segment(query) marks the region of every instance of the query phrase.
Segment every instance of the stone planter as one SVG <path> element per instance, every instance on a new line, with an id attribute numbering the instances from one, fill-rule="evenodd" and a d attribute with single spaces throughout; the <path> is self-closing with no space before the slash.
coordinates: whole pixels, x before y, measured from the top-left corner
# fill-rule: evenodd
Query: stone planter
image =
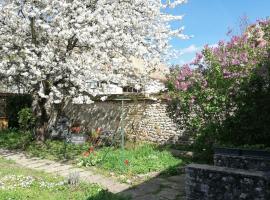
<path id="1" fill-rule="evenodd" d="M 80 145 L 85 143 L 88 139 L 88 136 L 84 134 L 71 134 L 70 141 L 71 143 Z"/>

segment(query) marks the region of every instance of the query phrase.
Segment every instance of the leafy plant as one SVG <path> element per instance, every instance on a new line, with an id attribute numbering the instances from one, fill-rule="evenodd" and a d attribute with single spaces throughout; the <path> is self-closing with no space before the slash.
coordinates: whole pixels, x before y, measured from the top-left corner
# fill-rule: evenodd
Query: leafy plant
<path id="1" fill-rule="evenodd" d="M 18 113 L 18 121 L 20 129 L 24 131 L 32 129 L 34 127 L 35 123 L 36 120 L 34 116 L 31 108 L 25 108 L 21 109 Z"/>
<path id="2" fill-rule="evenodd" d="M 32 99 L 30 95 L 24 94 L 25 95 L 20 94 L 18 95 L 12 95 L 7 97 L 7 112 L 9 120 L 9 127 L 12 128 L 19 128 L 18 117 L 18 112 L 22 109 L 31 107 L 32 101 Z"/>
<path id="3" fill-rule="evenodd" d="M 270 91 L 269 86 L 269 73 L 270 69 L 268 60 L 270 56 L 270 19 L 259 21 L 252 25 L 248 26 L 246 30 L 242 35 L 236 36 L 232 36 L 230 42 L 220 41 L 216 47 L 205 46 L 201 53 L 198 53 L 192 64 L 194 66 L 185 65 L 181 68 L 177 69 L 172 72 L 168 82 L 169 88 L 170 101 L 168 109 L 175 121 L 185 126 L 187 131 L 190 132 L 195 139 L 194 148 L 200 155 L 205 153 L 210 155 L 212 151 L 212 145 L 216 143 L 231 143 L 235 145 L 252 144 L 266 144 L 270 146 L 269 129 L 269 95 Z"/>
<path id="4" fill-rule="evenodd" d="M 124 150 L 117 148 L 105 147 L 96 151 L 85 152 L 83 156 L 80 159 L 79 164 L 85 166 L 91 166 L 95 165 L 102 169 L 114 172 L 120 175 L 124 174 L 129 175 L 143 174 L 151 172 L 160 171 L 164 170 L 172 166 L 182 165 L 184 164 L 182 160 L 173 157 L 170 152 L 164 150 L 160 150 L 155 147 L 155 145 L 147 144 L 142 144 L 136 146 L 132 148 L 128 148 Z"/>
<path id="5" fill-rule="evenodd" d="M 90 147 L 89 150 L 83 153 L 83 157 L 79 159 L 81 160 L 79 161 L 78 165 L 81 166 L 94 166 L 101 162 L 101 160 L 102 160 L 100 155 L 96 153 L 94 147 Z"/>

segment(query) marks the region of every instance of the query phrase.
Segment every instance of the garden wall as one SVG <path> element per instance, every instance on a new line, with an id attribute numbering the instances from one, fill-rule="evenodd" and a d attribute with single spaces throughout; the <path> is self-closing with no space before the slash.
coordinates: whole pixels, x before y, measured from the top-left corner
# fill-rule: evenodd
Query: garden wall
<path id="1" fill-rule="evenodd" d="M 270 157 L 262 157 L 252 156 L 246 155 L 248 156 L 241 155 L 243 156 L 229 155 L 215 154 L 214 157 L 214 165 L 222 167 L 235 168 L 248 170 L 259 171 L 266 171 L 270 172 Z"/>
<path id="2" fill-rule="evenodd" d="M 264 172 L 260 171 L 251 171 L 239 169 L 206 165 L 190 164 L 186 169 L 186 190 L 187 200 L 228 200 L 256 200 L 270 200 L 270 184 L 269 173 Z"/>
<path id="3" fill-rule="evenodd" d="M 125 100 L 123 106 L 124 125 L 127 136 L 129 139 L 141 141 L 149 141 L 161 144 L 168 143 L 185 143 L 190 141 L 190 138 L 185 135 L 183 127 L 173 122 L 173 121 L 169 116 L 167 112 L 167 104 L 165 101 L 159 102 L 151 100 L 141 100 L 137 101 L 131 100 Z M 64 113 L 71 121 L 79 120 L 87 130 L 95 129 L 99 127 L 109 131 L 115 132 L 121 125 L 120 125 L 122 109 L 122 101 L 116 100 L 109 100 L 104 102 L 100 101 L 87 105 L 79 105 L 69 104 L 64 107 Z"/>

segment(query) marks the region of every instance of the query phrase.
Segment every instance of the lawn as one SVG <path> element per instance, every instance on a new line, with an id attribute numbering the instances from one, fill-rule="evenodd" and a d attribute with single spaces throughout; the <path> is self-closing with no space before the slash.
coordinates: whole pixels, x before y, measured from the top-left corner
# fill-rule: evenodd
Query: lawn
<path id="1" fill-rule="evenodd" d="M 25 134 L 14 130 L 9 130 L 0 132 L 0 148 L 15 149 L 20 149 L 33 156 L 55 160 L 62 160 L 66 158 L 70 162 L 81 166 L 93 168 L 106 175 L 114 175 L 118 178 L 122 176 L 124 180 L 140 175 L 164 171 L 170 173 L 175 171 L 175 169 L 186 164 L 182 159 L 176 158 L 166 149 L 161 149 L 157 146 L 152 144 L 130 144 L 126 146 L 125 150 L 113 147 L 91 148 L 91 144 L 79 145 L 67 144 L 65 150 L 63 141 L 48 140 L 43 144 L 38 144 L 32 140 L 29 134 Z"/>
<path id="2" fill-rule="evenodd" d="M 120 197 L 111 193 L 107 192 L 97 185 L 92 184 L 80 183 L 77 185 L 69 185 L 66 180 L 60 177 L 57 177 L 41 172 L 20 167 L 20 166 L 16 164 L 11 161 L 6 160 L 0 157 L 0 200 L 26 200 L 30 199 L 41 200 L 66 200 L 70 199 L 75 200 L 126 200 L 127 198 Z"/>
<path id="3" fill-rule="evenodd" d="M 83 166 L 97 166 L 102 169 L 112 172 L 119 175 L 126 175 L 131 177 L 137 175 L 142 174 L 146 174 L 152 172 L 160 172 L 165 170 L 171 167 L 175 167 L 186 164 L 182 160 L 174 157 L 172 155 L 169 151 L 163 150 L 158 149 L 155 145 L 149 144 L 139 144 L 133 147 L 128 147 L 123 150 L 119 148 L 111 148 L 113 147 L 102 148 L 96 151 L 88 152 L 86 156 L 81 156 L 79 164 Z"/>

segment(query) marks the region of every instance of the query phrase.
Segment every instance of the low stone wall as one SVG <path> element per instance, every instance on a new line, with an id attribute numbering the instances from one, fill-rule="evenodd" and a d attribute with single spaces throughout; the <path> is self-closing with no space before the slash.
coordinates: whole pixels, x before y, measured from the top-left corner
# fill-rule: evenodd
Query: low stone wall
<path id="1" fill-rule="evenodd" d="M 167 103 L 163 101 L 161 102 L 146 100 L 134 101 L 128 100 L 123 103 L 123 113 L 124 119 L 123 124 L 128 138 L 134 140 L 155 142 L 160 144 L 169 143 L 187 143 L 191 141 L 191 138 L 185 134 L 184 128 L 174 122 L 169 116 L 167 112 Z M 64 114 L 72 121 L 80 121 L 85 128 L 89 130 L 98 128 L 99 127 L 105 130 L 115 132 L 118 130 L 121 125 L 122 101 L 111 100 L 110 101 L 98 102 L 88 105 L 79 105 L 69 104 L 64 107 Z"/>
<path id="2" fill-rule="evenodd" d="M 214 157 L 214 165 L 223 167 L 234 168 L 250 170 L 257 171 L 269 171 L 270 173 L 270 158 L 259 157 L 251 156 L 241 156 L 229 155 L 215 154 Z"/>
<path id="3" fill-rule="evenodd" d="M 269 174 L 265 172 L 256 171 L 252 172 L 247 170 L 227 168 L 222 167 L 205 165 L 192 164 L 186 167 L 186 193 L 187 197 L 186 200 L 252 200 L 270 200 L 270 181 Z"/>

